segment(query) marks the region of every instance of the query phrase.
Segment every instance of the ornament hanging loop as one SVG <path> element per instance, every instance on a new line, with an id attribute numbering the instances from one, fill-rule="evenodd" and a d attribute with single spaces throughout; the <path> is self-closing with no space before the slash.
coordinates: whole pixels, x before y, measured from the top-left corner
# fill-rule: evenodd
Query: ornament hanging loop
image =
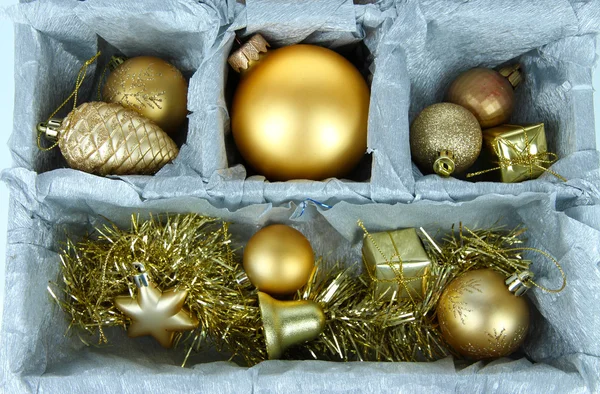
<path id="1" fill-rule="evenodd" d="M 53 137 L 54 132 L 48 132 L 48 126 L 59 120 L 55 119 L 55 117 L 58 112 L 73 99 L 73 109 L 77 108 L 77 103 L 78 93 L 86 77 L 88 67 L 96 61 L 101 54 L 99 50 L 94 56 L 86 61 L 80 69 L 76 80 L 75 89 L 49 117 L 47 121 L 38 124 L 37 129 L 38 133 L 37 142 L 38 148 L 43 151 L 48 151 L 58 146 L 58 129 L 56 129 L 56 137 Z M 43 147 L 41 143 L 42 135 L 48 136 L 50 133 L 50 140 L 56 138 L 55 142 L 50 147 Z"/>
<path id="2" fill-rule="evenodd" d="M 434 162 L 433 167 L 434 172 L 441 176 L 446 177 L 450 176 L 455 170 L 455 165 L 454 156 L 452 152 L 448 150 L 440 151 L 438 157 Z"/>
<path id="3" fill-rule="evenodd" d="M 558 269 L 561 275 L 562 279 L 562 283 L 560 287 L 556 289 L 550 289 L 533 281 L 533 275 L 534 274 L 530 273 L 530 277 L 526 278 L 524 277 L 522 282 L 524 286 L 530 287 L 534 286 L 543 291 L 550 293 L 559 293 L 566 287 L 567 283 L 567 279 L 566 274 L 558 261 L 554 257 L 540 249 L 523 247 L 525 248 L 518 248 L 506 249 L 505 251 L 509 252 L 514 251 L 530 251 L 538 253 L 544 256 L 553 262 Z M 515 275 L 513 275 L 508 279 L 506 284 L 509 285 L 508 281 Z M 525 274 L 523 272 L 517 275 Z M 514 286 L 519 286 L 519 283 Z"/>

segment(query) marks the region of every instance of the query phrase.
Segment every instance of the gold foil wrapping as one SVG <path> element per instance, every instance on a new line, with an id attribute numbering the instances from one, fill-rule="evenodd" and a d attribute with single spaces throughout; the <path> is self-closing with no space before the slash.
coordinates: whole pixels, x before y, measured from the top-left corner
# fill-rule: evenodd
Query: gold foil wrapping
<path id="1" fill-rule="evenodd" d="M 503 125 L 489 129 L 483 131 L 484 146 L 492 162 L 496 162 L 499 166 L 500 180 L 506 183 L 514 183 L 539 177 L 554 160 L 553 154 L 547 152 L 547 146 L 545 132 L 543 123 L 525 126 L 517 125 Z"/>
<path id="2" fill-rule="evenodd" d="M 423 284 L 431 262 L 415 229 L 410 228 L 399 230 L 369 234 L 365 235 L 362 252 L 364 264 L 374 281 L 375 297 L 387 301 L 398 298 L 421 299 L 424 291 Z"/>

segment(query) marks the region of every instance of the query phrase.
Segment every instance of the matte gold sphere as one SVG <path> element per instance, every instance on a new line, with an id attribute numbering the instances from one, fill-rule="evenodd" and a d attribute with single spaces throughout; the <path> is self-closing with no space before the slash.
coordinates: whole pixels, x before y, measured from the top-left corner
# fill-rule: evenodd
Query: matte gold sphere
<path id="1" fill-rule="evenodd" d="M 311 45 L 293 45 L 268 52 L 245 71 L 237 88 L 232 107 L 232 132 L 236 145 L 244 159 L 260 174 L 273 181 L 300 179 L 321 180 L 332 177 L 342 177 L 348 174 L 358 163 L 366 152 L 369 99 L 369 90 L 365 81 L 356 68 L 342 56 L 328 49 Z"/>
<path id="2" fill-rule="evenodd" d="M 156 123 L 167 133 L 173 133 L 179 130 L 187 115 L 187 82 L 179 70 L 169 63 L 157 57 L 141 56 L 128 59 L 111 72 L 103 89 L 103 101 L 120 104 L 136 111 Z"/>
<path id="3" fill-rule="evenodd" d="M 487 359 L 507 356 L 516 350 L 522 343 L 528 331 L 530 314 L 526 298 L 516 296 L 510 292 L 505 284 L 505 276 L 491 269 L 481 269 L 468 272 L 460 276 L 450 283 L 442 294 L 437 309 L 437 314 L 442 334 L 444 338 L 456 351 L 465 356 L 475 359 Z"/>
<path id="4" fill-rule="evenodd" d="M 509 80 L 496 71 L 491 69 L 483 68 L 474 68 L 463 73 L 456 78 L 451 85 L 446 96 L 448 101 L 462 106 L 466 108 L 475 116 L 483 129 L 496 126 L 508 122 L 514 106 L 514 89 Z"/>
<path id="5" fill-rule="evenodd" d="M 249 279 L 259 290 L 272 295 L 282 295 L 291 294 L 306 284 L 314 268 L 314 256 L 312 248 L 309 242 L 303 234 L 289 226 L 277 224 L 268 226 L 258 231 L 248 242 L 244 250 L 243 259 L 243 266 Z"/>
<path id="6" fill-rule="evenodd" d="M 454 155 L 454 172 L 459 173 L 463 172 L 474 164 L 480 153 L 482 145 L 482 132 L 476 117 L 466 109 L 458 105 L 450 103 L 439 103 L 426 107 L 414 120 L 410 129 L 410 143 L 412 159 L 424 173 L 433 173 L 434 163 L 438 159 L 440 152 L 449 151 Z"/>

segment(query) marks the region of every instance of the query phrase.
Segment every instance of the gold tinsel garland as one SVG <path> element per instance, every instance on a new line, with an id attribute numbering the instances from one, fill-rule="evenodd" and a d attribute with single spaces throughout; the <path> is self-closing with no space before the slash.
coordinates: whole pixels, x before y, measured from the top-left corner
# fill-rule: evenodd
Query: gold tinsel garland
<path id="1" fill-rule="evenodd" d="M 132 261 L 142 262 L 158 288 L 188 289 L 185 307 L 199 319 L 200 325 L 193 333 L 178 334 L 178 342 L 185 342 L 188 356 L 192 350 L 200 350 L 205 341 L 211 342 L 218 349 L 242 357 L 249 366 L 267 359 L 257 292 L 245 277 L 241 264 L 235 260 L 227 224 L 216 219 L 193 214 L 167 217 L 154 217 L 142 223 L 134 215 L 130 232 L 109 225 L 99 230 L 99 236 L 76 243 L 69 240 L 62 254 L 62 279 L 48 288 L 52 296 L 71 319 L 71 325 L 99 338 L 100 343 L 106 342 L 104 327 L 127 326 L 128 318 L 112 305 L 116 295 L 135 294 L 136 289 L 130 278 L 135 272 Z M 449 351 L 437 326 L 435 311 L 438 300 L 446 285 L 465 271 L 482 268 L 492 268 L 507 275 L 528 269 L 531 262 L 522 258 L 521 238 L 523 228 L 507 232 L 499 228 L 473 231 L 461 225 L 457 231 L 453 231 L 439 244 L 423 231 L 426 249 L 432 260 L 432 266 L 426 278 L 424 299 L 385 302 L 374 297 L 369 276 L 359 274 L 357 265 L 349 267 L 343 262 L 330 266 L 319 260 L 310 281 L 294 298 L 317 301 L 323 308 L 326 318 L 326 328 L 317 339 L 288 351 L 284 358 L 305 359 L 384 361 L 415 361 L 434 360 L 446 356 Z"/>

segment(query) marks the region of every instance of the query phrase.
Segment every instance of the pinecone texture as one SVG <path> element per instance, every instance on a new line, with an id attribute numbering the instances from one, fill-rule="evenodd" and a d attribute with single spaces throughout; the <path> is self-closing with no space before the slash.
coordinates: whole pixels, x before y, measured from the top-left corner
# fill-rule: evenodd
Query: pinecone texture
<path id="1" fill-rule="evenodd" d="M 64 157 L 72 168 L 99 175 L 118 175 L 153 174 L 176 157 L 178 153 L 178 148 L 171 138 L 158 126 L 143 116 L 116 103 L 90 102 L 79 106 L 67 116 L 59 133 L 59 146 Z"/>

